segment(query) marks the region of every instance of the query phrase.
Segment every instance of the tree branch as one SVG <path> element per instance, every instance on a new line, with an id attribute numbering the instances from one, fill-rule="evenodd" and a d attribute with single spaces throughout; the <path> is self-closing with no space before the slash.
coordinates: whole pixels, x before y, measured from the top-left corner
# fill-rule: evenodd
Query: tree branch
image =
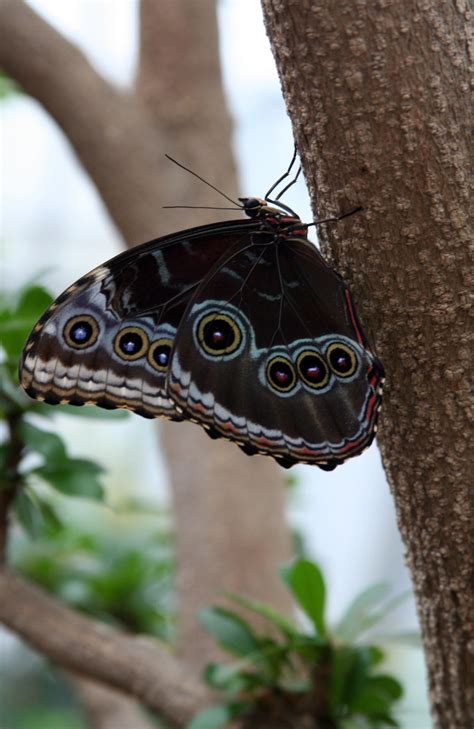
<path id="1" fill-rule="evenodd" d="M 115 89 L 96 72 L 81 51 L 54 29 L 21 0 L 2 0 L 0 7 L 0 66 L 21 85 L 26 92 L 39 101 L 63 130 L 80 160 L 96 185 L 114 221 L 128 242 L 141 242 L 156 236 L 157 208 L 153 193 L 165 167 L 156 126 L 152 126 L 144 109 L 135 97 Z"/>
<path id="2" fill-rule="evenodd" d="M 168 720 L 178 725 L 188 721 L 194 713 L 210 703 L 211 697 L 205 688 L 187 674 L 173 656 L 149 639 L 129 637 L 107 626 L 99 624 L 77 613 L 49 596 L 39 588 L 28 583 L 5 569 L 0 569 L 0 621 L 23 638 L 32 646 L 52 659 L 62 667 L 96 680 L 134 696 Z"/>
<path id="3" fill-rule="evenodd" d="M 137 702 L 122 693 L 76 675 L 70 673 L 67 677 L 83 709 L 91 729 L 155 729 L 156 725 L 150 721 Z"/>

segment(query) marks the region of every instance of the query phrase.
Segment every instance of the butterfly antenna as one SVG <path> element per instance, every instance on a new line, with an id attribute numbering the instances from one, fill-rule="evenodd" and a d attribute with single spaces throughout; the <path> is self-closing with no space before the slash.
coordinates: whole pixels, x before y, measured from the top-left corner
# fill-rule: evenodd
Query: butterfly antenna
<path id="1" fill-rule="evenodd" d="M 227 207 L 205 206 L 181 205 L 168 205 L 166 206 L 162 206 L 162 209 L 197 209 L 201 210 L 205 209 L 210 210 L 232 210 L 230 211 L 238 210 L 242 210 L 242 207 L 234 208 L 236 207 Z"/>
<path id="2" fill-rule="evenodd" d="M 198 179 L 209 187 L 215 191 L 227 200 L 232 203 L 238 207 L 238 209 L 242 209 L 242 206 L 224 193 L 205 179 L 195 172 L 167 154 L 165 154 L 165 157 L 172 162 Z"/>
<path id="3" fill-rule="evenodd" d="M 364 209 L 360 206 L 348 212 L 335 217 L 331 217 L 315 221 L 311 223 L 305 225 L 304 227 L 308 228 L 312 226 L 316 226 L 320 224 L 332 222 L 337 222 L 343 219 L 353 215 L 363 210 Z"/>
<path id="4" fill-rule="evenodd" d="M 268 197 L 273 191 L 282 181 L 288 177 L 295 162 L 297 154 L 297 148 L 295 143 L 294 146 L 294 150 L 292 158 L 289 166 L 286 172 L 282 175 L 277 180 L 271 187 L 265 195 L 265 199 L 268 199 Z"/>
<path id="5" fill-rule="evenodd" d="M 276 198 L 277 202 L 281 198 L 288 189 L 296 183 L 301 173 L 302 169 L 301 165 L 300 165 L 296 174 L 293 180 L 285 186 L 281 192 L 280 192 Z"/>

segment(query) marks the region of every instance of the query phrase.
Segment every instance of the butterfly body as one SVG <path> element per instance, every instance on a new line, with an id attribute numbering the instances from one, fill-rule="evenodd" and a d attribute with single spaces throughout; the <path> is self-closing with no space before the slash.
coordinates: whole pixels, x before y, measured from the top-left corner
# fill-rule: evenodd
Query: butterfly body
<path id="1" fill-rule="evenodd" d="M 369 348 L 357 318 L 348 288 L 306 238 L 307 226 L 287 207 L 256 198 L 239 198 L 249 218 L 195 228 L 164 237 L 121 254 L 71 285 L 44 313 L 26 343 L 20 370 L 20 382 L 28 394 L 54 404 L 62 402 L 126 408 L 144 416 L 194 420 L 203 426 L 211 437 L 224 437 L 236 442 L 247 454 L 268 454 L 287 467 L 303 461 L 329 470 L 365 449 L 374 438 L 383 382 L 383 368 Z"/>

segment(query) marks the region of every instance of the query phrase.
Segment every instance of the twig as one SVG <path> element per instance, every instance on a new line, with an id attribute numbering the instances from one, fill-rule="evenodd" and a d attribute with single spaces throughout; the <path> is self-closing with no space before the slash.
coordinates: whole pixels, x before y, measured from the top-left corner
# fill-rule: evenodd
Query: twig
<path id="1" fill-rule="evenodd" d="M 128 242 L 141 242 L 156 235 L 157 203 L 149 192 L 155 189 L 165 167 L 159 143 L 159 135 L 156 123 L 152 126 L 145 110 L 135 97 L 116 89 L 97 73 L 80 50 L 53 28 L 21 0 L 1 0 L 0 5 L 0 67 L 20 84 L 26 92 L 38 100 L 62 128 L 98 189 L 112 217 Z"/>

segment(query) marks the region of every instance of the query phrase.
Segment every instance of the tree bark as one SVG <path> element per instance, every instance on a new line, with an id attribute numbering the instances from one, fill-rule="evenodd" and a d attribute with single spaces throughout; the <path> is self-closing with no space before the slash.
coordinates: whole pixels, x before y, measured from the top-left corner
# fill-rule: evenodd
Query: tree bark
<path id="1" fill-rule="evenodd" d="M 265 19 L 311 195 L 316 219 L 362 205 L 364 212 L 335 226 L 319 229 L 324 252 L 352 287 L 361 317 L 387 370 L 387 387 L 379 440 L 414 583 L 428 669 L 433 718 L 438 729 L 471 729 L 474 709 L 474 567 L 472 410 L 468 386 L 472 356 L 469 295 L 473 288 L 473 209 L 469 204 L 472 175 L 472 109 L 469 98 L 472 28 L 472 11 L 466 2 L 438 3 L 416 0 L 412 3 L 316 2 L 289 0 L 263 0 Z"/>
<path id="2" fill-rule="evenodd" d="M 155 729 L 156 725 L 145 714 L 141 706 L 134 700 L 122 693 L 81 677 L 69 674 L 69 680 L 80 702 L 90 729 Z"/>

